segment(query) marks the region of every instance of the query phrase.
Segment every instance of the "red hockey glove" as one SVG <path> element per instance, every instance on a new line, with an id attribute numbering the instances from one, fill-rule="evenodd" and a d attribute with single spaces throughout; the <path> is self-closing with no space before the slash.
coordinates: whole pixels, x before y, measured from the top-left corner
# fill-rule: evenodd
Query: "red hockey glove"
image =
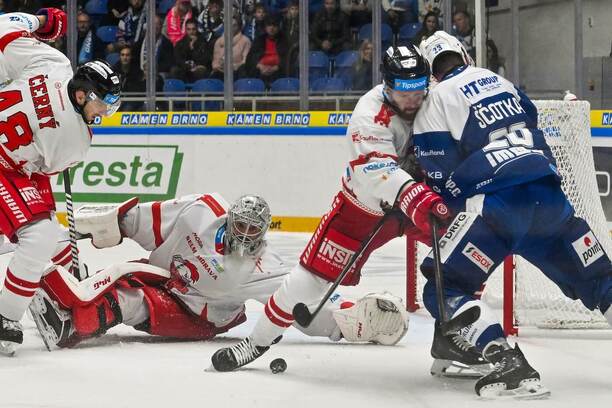
<path id="1" fill-rule="evenodd" d="M 41 15 L 46 16 L 46 20 L 45 24 L 32 34 L 38 39 L 44 41 L 51 41 L 63 36 L 65 34 L 67 27 L 67 16 L 65 12 L 60 9 L 54 8 L 43 8 L 37 11 L 36 15 Z"/>
<path id="2" fill-rule="evenodd" d="M 431 229 L 429 217 L 430 214 L 441 220 L 449 218 L 451 214 L 448 208 L 443 202 L 442 198 L 434 192 L 424 183 L 414 183 L 409 186 L 400 194 L 399 201 L 399 208 L 411 219 L 414 224 L 424 235 L 431 236 Z"/>

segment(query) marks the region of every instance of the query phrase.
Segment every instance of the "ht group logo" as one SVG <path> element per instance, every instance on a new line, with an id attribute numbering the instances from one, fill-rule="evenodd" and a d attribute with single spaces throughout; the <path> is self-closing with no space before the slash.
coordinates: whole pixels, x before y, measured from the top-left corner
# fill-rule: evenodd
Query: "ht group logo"
<path id="1" fill-rule="evenodd" d="M 162 146 L 158 145 L 93 145 L 88 153 L 86 161 L 82 162 L 70 169 L 70 175 L 74 200 L 78 202 L 87 202 L 106 203 L 121 202 L 135 196 L 139 196 L 142 201 L 164 200 L 174 198 L 180 174 L 183 155 L 175 145 Z M 61 173 L 52 179 L 56 201 L 65 201 L 65 196 L 63 192 L 63 174 Z"/>

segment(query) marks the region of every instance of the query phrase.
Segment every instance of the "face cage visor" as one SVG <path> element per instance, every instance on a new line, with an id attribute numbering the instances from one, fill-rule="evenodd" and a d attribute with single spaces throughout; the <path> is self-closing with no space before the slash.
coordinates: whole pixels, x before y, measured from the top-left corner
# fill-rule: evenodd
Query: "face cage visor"
<path id="1" fill-rule="evenodd" d="M 111 116 L 118 111 L 121 104 L 120 96 L 111 94 L 107 94 L 102 100 L 92 91 L 88 91 L 86 97 L 87 102 L 94 104 L 96 107 L 100 108 L 104 111 L 103 116 Z"/>
<path id="2" fill-rule="evenodd" d="M 258 217 L 253 218 L 245 214 L 232 214 L 228 217 L 229 231 L 229 241 L 232 251 L 237 251 L 240 256 L 245 254 L 252 255 L 256 253 L 263 243 L 265 234 L 270 224 Z"/>

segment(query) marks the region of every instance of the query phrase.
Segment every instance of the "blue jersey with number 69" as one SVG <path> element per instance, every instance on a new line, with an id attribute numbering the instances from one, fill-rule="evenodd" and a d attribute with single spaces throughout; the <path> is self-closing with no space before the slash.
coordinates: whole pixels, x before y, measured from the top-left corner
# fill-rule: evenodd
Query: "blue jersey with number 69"
<path id="1" fill-rule="evenodd" d="M 488 193 L 514 185 L 522 184 L 547 176 L 559 177 L 554 159 L 541 131 L 537 127 L 537 109 L 527 96 L 507 80 L 486 69 L 466 66 L 455 69 L 431 90 L 415 120 L 414 129 L 414 144 L 418 160 L 428 177 L 435 191 L 439 192 L 454 210 L 461 210 L 466 199 L 477 194 Z"/>

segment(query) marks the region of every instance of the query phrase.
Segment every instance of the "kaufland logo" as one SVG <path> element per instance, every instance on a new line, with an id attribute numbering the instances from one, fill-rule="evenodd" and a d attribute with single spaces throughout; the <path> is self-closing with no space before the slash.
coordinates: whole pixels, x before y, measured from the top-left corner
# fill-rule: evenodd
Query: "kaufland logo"
<path id="1" fill-rule="evenodd" d="M 82 202 L 111 203 L 124 201 L 137 195 L 143 201 L 166 200 L 175 197 L 182 164 L 183 153 L 178 151 L 178 146 L 174 145 L 93 145 L 88 153 L 86 161 L 80 163 L 70 169 L 73 198 L 76 202 Z M 52 183 L 56 186 L 54 195 L 57 201 L 64 201 L 63 186 L 63 173 L 54 177 Z"/>
<path id="2" fill-rule="evenodd" d="M 573 247 L 580 259 L 582 263 L 585 267 L 589 266 L 604 255 L 604 251 L 601 245 L 592 232 L 590 231 L 572 243 Z"/>

